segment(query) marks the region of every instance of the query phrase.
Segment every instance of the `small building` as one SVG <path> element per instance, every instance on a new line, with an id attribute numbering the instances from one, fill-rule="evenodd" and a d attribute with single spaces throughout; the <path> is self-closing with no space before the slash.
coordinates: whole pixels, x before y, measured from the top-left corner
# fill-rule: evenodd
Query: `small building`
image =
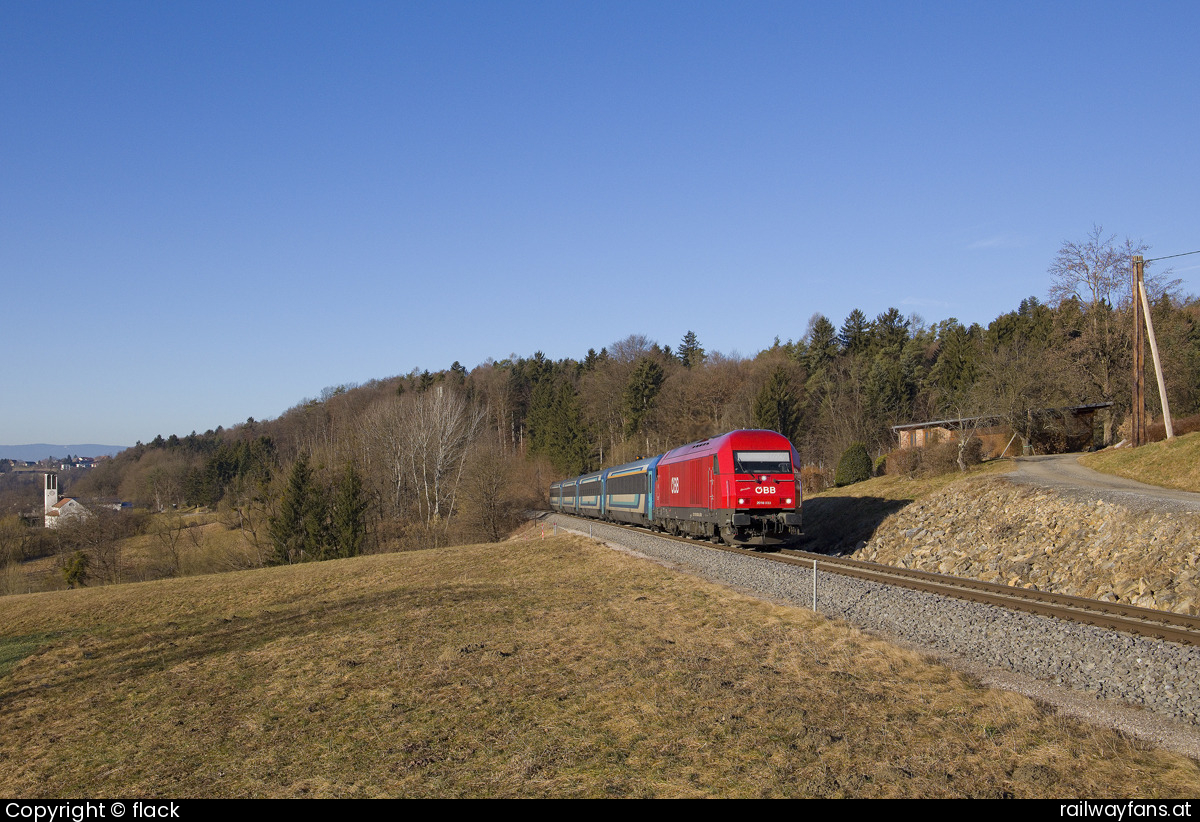
<path id="1" fill-rule="evenodd" d="M 982 442 L 982 455 L 984 459 L 992 459 L 1003 455 L 1013 439 L 1013 430 L 998 417 L 974 417 L 947 419 L 893 426 L 891 430 L 897 435 L 900 450 L 912 450 L 958 439 L 960 432 L 968 432 Z"/>
<path id="2" fill-rule="evenodd" d="M 981 440 L 983 459 L 1022 454 L 1026 445 L 1035 453 L 1061 453 L 1089 450 L 1095 446 L 1094 420 L 1095 412 L 1112 407 L 1113 403 L 1106 402 L 1071 407 L 1031 410 L 1029 416 L 1030 442 L 1025 442 L 1023 437 L 999 415 L 947 419 L 892 426 L 901 450 L 908 450 L 957 439 L 962 431 Z"/>
<path id="3" fill-rule="evenodd" d="M 73 498 L 64 497 L 60 499 L 58 489 L 58 477 L 56 473 L 46 473 L 44 477 L 44 515 L 45 527 L 54 528 L 65 522 L 75 519 L 87 518 L 91 514 L 86 507 Z"/>

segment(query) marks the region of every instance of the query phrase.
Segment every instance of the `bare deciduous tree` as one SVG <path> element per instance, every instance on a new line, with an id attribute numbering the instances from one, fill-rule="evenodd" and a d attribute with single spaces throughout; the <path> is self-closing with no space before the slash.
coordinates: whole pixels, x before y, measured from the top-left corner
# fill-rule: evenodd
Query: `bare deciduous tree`
<path id="1" fill-rule="evenodd" d="M 455 511 L 457 494 L 469 448 L 479 435 L 485 416 L 484 411 L 474 407 L 453 387 L 438 385 L 423 393 L 388 397 L 377 403 L 365 417 L 363 426 L 364 470 L 378 480 L 381 474 L 386 477 L 390 507 L 394 515 L 403 519 L 418 519 L 427 523 L 446 521 Z"/>
<path id="2" fill-rule="evenodd" d="M 1102 226 L 1094 225 L 1082 242 L 1064 241 L 1049 268 L 1052 281 L 1049 295 L 1054 305 L 1073 297 L 1090 308 L 1104 301 L 1114 308 L 1124 306 L 1131 297 L 1130 278 L 1130 263 L 1132 255 L 1144 255 L 1150 247 L 1139 239 L 1136 243 L 1128 237 L 1119 242 L 1115 234 L 1106 235 Z M 1154 301 L 1165 294 L 1175 296 L 1182 283 L 1180 279 L 1170 279 L 1171 268 L 1151 274 L 1147 269 L 1145 279 L 1148 296 Z"/>
<path id="3" fill-rule="evenodd" d="M 1091 381 L 1089 393 L 1100 394 L 1086 399 L 1113 401 L 1129 364 L 1130 329 L 1126 309 L 1131 301 L 1130 272 L 1130 256 L 1145 254 L 1149 247 L 1143 242 L 1129 239 L 1119 242 L 1115 235 L 1107 235 L 1101 226 L 1095 225 L 1082 242 L 1067 241 L 1062 244 L 1049 269 L 1052 280 L 1049 297 L 1060 308 L 1075 300 L 1084 316 L 1068 347 L 1079 368 Z M 1177 291 L 1181 281 L 1168 279 L 1172 271 L 1168 269 L 1155 275 L 1145 274 L 1147 292 L 1157 297 Z M 1107 411 L 1103 413 L 1104 445 L 1111 444 L 1114 427 L 1113 415 Z"/>
<path id="4" fill-rule="evenodd" d="M 469 463 L 469 470 L 463 484 L 464 514 L 473 532 L 490 542 L 499 542 L 518 521 L 519 511 L 513 497 L 510 487 L 514 466 L 514 458 L 495 445 L 482 443 L 473 453 Z"/>

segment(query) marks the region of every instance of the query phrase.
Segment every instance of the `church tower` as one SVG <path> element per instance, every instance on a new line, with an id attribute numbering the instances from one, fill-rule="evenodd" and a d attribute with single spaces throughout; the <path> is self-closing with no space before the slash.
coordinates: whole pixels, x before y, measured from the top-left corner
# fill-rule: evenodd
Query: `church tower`
<path id="1" fill-rule="evenodd" d="M 58 502 L 58 478 L 56 473 L 45 473 L 44 506 L 44 512 L 49 513 Z"/>

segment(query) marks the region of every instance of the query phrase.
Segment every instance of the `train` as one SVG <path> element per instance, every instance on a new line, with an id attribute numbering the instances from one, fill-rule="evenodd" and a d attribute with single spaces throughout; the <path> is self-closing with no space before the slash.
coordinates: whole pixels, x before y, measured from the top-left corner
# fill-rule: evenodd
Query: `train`
<path id="1" fill-rule="evenodd" d="M 796 542 L 801 535 L 802 496 L 799 455 L 787 437 L 773 431 L 741 429 L 679 447 L 666 453 L 552 483 L 549 494 L 551 508 L 557 512 L 615 522 L 638 525 L 669 533 L 703 538 L 744 548 L 781 547 Z"/>

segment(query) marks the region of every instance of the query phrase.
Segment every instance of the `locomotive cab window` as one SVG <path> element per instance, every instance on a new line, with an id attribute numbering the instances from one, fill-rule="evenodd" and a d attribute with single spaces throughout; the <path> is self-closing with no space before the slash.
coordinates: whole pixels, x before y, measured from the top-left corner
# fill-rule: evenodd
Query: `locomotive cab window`
<path id="1" fill-rule="evenodd" d="M 739 474 L 778 474 L 782 473 L 791 474 L 793 470 L 791 464 L 790 453 L 786 451 L 739 451 L 734 453 L 735 472 Z"/>

